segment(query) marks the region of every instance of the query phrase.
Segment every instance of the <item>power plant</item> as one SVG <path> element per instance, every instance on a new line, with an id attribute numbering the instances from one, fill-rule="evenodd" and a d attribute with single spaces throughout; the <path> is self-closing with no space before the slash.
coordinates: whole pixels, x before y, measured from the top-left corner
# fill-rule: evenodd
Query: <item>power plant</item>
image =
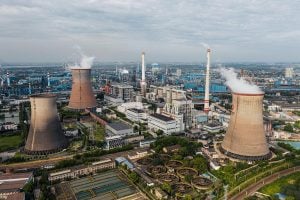
<path id="1" fill-rule="evenodd" d="M 144 96 L 146 96 L 146 91 L 147 85 L 145 75 L 146 68 L 145 63 L 145 52 L 142 52 L 142 57 L 141 55 L 142 59 L 142 75 L 141 86 L 141 90 L 142 96 L 146 97 Z"/>
<path id="2" fill-rule="evenodd" d="M 77 110 L 81 110 L 87 108 L 91 108 L 96 107 L 96 100 L 94 95 L 92 89 L 90 78 L 91 74 L 91 70 L 90 68 L 78 67 L 73 67 L 72 69 L 71 67 L 72 73 L 72 89 L 69 103 L 68 107 L 71 109 Z"/>
<path id="3" fill-rule="evenodd" d="M 232 92 L 232 111 L 229 124 L 224 140 L 221 145 L 221 151 L 226 155 L 233 158 L 241 160 L 253 161 L 258 160 L 265 160 L 271 158 L 271 153 L 268 147 L 264 131 L 262 110 L 264 93 L 261 92 L 257 93 L 238 93 Z"/>
<path id="4" fill-rule="evenodd" d="M 66 148 L 68 143 L 64 135 L 59 119 L 57 111 L 56 99 L 56 95 L 50 94 L 37 94 L 39 95 L 34 95 L 30 97 L 31 107 L 31 119 L 30 128 L 26 142 L 25 147 L 25 152 L 29 154 L 35 154 L 42 155 L 56 152 Z"/>
<path id="5" fill-rule="evenodd" d="M 206 73 L 205 90 L 204 108 L 204 112 L 208 114 L 209 110 L 210 110 L 209 103 L 209 96 L 210 80 L 210 55 L 211 51 L 208 47 L 207 52 L 207 60 Z"/>

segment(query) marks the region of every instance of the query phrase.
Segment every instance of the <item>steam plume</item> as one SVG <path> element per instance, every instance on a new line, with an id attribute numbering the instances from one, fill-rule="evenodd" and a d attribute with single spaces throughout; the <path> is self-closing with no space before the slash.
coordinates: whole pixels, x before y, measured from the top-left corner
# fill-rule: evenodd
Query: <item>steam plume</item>
<path id="1" fill-rule="evenodd" d="M 77 50 L 81 57 L 80 64 L 79 66 L 76 62 L 75 65 L 70 67 L 71 68 L 75 68 L 90 69 L 92 66 L 93 62 L 95 58 L 96 57 L 91 56 L 93 57 L 86 56 L 83 52 L 80 46 L 79 45 L 75 45 L 74 48 Z"/>
<path id="2" fill-rule="evenodd" d="M 226 82 L 225 83 L 233 92 L 240 93 L 256 94 L 263 93 L 260 88 L 256 85 L 252 84 L 248 82 L 242 78 L 238 78 L 236 73 L 233 68 L 229 68 L 229 69 L 222 67 L 218 69 L 218 70 L 222 77 L 225 78 Z"/>

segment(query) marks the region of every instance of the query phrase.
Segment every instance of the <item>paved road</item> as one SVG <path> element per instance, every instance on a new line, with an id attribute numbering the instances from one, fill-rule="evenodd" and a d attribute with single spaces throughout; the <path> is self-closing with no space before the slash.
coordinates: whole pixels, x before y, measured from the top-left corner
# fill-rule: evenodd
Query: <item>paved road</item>
<path id="1" fill-rule="evenodd" d="M 38 160 L 26 162 L 9 164 L 5 165 L 6 164 L 1 164 L 0 166 L 0 170 L 5 170 L 6 168 L 13 169 L 35 168 L 39 168 L 46 165 L 52 164 L 56 165 L 55 164 L 62 160 L 70 159 L 74 156 L 73 155 L 69 155 L 67 156 L 55 157 L 47 159 L 48 160 Z M 148 150 L 148 148 L 137 148 L 139 149 L 134 149 L 132 150 L 115 153 L 111 154 L 108 154 L 100 157 L 105 158 L 109 158 L 114 159 L 117 157 L 124 156 L 122 157 L 127 157 L 128 154 L 135 154 L 137 153 L 135 152 Z"/>
<path id="2" fill-rule="evenodd" d="M 233 200 L 243 200 L 244 198 L 249 196 L 253 194 L 258 190 L 265 185 L 273 182 L 279 178 L 293 173 L 297 171 L 300 171 L 300 166 L 296 167 L 295 167 L 278 172 L 265 178 L 249 186 L 236 195 L 228 199 Z"/>

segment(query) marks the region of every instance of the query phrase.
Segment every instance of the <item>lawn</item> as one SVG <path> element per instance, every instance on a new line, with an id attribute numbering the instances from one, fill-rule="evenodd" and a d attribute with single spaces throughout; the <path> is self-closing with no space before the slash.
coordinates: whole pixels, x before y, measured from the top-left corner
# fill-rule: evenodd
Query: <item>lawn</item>
<path id="1" fill-rule="evenodd" d="M 98 125 L 100 124 L 96 124 L 95 131 L 94 130 L 95 141 L 103 141 L 105 136 L 105 130 L 104 126 Z"/>
<path id="2" fill-rule="evenodd" d="M 0 152 L 1 152 L 14 149 L 18 148 L 21 143 L 22 143 L 22 139 L 21 135 L 14 135 L 10 136 L 0 136 Z"/>
<path id="3" fill-rule="evenodd" d="M 296 172 L 296 173 L 291 174 L 287 176 L 281 177 L 281 178 L 277 180 L 272 183 L 265 186 L 259 190 L 262 193 L 272 196 L 277 193 L 280 193 L 283 187 L 285 186 L 294 184 L 297 181 L 295 180 L 300 180 L 300 172 Z"/>

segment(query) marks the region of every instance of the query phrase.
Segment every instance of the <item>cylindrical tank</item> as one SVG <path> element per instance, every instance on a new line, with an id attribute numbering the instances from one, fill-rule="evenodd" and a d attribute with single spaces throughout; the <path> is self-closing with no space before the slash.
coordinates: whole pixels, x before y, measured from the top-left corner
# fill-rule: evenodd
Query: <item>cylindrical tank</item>
<path id="1" fill-rule="evenodd" d="M 77 67 L 79 68 L 72 68 L 72 89 L 69 103 L 68 107 L 72 109 L 81 110 L 87 108 L 91 108 L 96 107 L 96 101 L 95 97 L 93 93 L 90 79 L 91 73 L 91 69 L 89 68 L 83 68 Z"/>
<path id="2" fill-rule="evenodd" d="M 56 96 L 52 94 L 37 94 L 39 95 L 34 95 L 30 97 L 31 107 L 31 120 L 29 133 L 26 141 L 25 148 L 25 152 L 32 154 L 47 154 L 59 151 L 66 147 L 68 143 L 65 137 L 58 117 L 56 101 Z"/>
<path id="3" fill-rule="evenodd" d="M 252 161 L 257 160 L 262 160 L 270 158 L 271 154 L 267 145 L 266 136 L 264 132 L 263 120 L 263 116 L 262 112 L 263 102 L 262 104 L 264 93 L 252 94 L 232 93 L 232 98 L 233 104 L 232 111 L 230 120 L 228 128 L 223 143 L 222 141 L 221 149 L 225 154 L 236 159 Z"/>

